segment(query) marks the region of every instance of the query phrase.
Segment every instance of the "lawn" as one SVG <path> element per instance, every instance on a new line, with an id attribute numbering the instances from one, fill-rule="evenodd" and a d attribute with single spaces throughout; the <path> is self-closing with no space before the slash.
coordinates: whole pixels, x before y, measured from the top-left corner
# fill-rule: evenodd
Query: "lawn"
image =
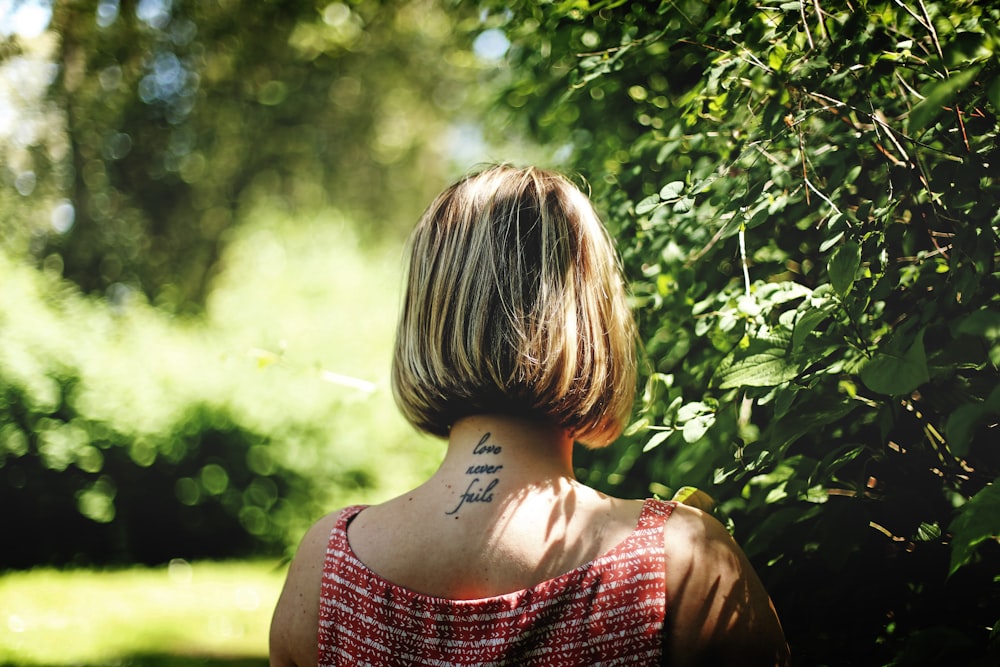
<path id="1" fill-rule="evenodd" d="M 267 665 L 267 629 L 286 569 L 277 562 L 187 562 L 176 559 L 169 566 L 101 571 L 44 569 L 0 575 L 0 665 L 49 666 L 176 666 L 203 665 L 246 667 Z"/>

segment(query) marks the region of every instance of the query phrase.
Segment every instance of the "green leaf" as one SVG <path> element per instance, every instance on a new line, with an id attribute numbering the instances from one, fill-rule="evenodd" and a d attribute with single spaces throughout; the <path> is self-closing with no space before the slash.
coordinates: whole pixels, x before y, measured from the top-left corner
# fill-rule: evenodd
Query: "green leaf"
<path id="1" fill-rule="evenodd" d="M 789 496 L 786 489 L 787 483 L 783 482 L 768 492 L 764 500 L 765 504 L 772 504 L 777 503 Z"/>
<path id="2" fill-rule="evenodd" d="M 701 439 L 714 423 L 716 418 L 713 413 L 708 415 L 701 415 L 685 423 L 682 430 L 682 435 L 686 443 L 693 443 Z"/>
<path id="3" fill-rule="evenodd" d="M 659 197 L 665 200 L 673 199 L 679 196 L 683 190 L 685 185 L 683 181 L 673 181 L 668 183 L 662 187 L 659 193 Z"/>
<path id="4" fill-rule="evenodd" d="M 678 213 L 685 213 L 691 210 L 694 206 L 695 201 L 693 198 L 685 196 L 678 200 L 673 206 L 673 210 Z"/>
<path id="5" fill-rule="evenodd" d="M 926 522 L 922 522 L 917 530 L 916 538 L 921 541 L 935 541 L 941 538 L 942 532 L 940 527 L 936 522 L 930 523 Z"/>
<path id="6" fill-rule="evenodd" d="M 653 434 L 653 435 L 643 447 L 643 452 L 647 452 L 657 447 L 665 441 L 669 436 L 673 434 L 674 430 L 660 430 Z"/>
<path id="7" fill-rule="evenodd" d="M 766 303 L 772 305 L 776 305 L 803 298 L 810 296 L 813 292 L 807 286 L 791 281 L 783 281 L 781 282 L 766 283 L 755 289 L 755 295 L 762 303 Z"/>
<path id="8" fill-rule="evenodd" d="M 685 422 L 694 419 L 699 416 L 712 413 L 713 411 L 711 407 L 702 402 L 694 402 L 686 404 L 679 408 L 677 412 L 676 418 L 678 422 Z"/>
<path id="9" fill-rule="evenodd" d="M 835 249 L 828 263 L 828 271 L 831 284 L 838 295 L 846 296 L 853 284 L 860 264 L 861 256 L 861 249 L 859 244 L 849 240 Z"/>
<path id="10" fill-rule="evenodd" d="M 773 46 L 768 53 L 768 63 L 771 68 L 775 70 L 780 70 L 788 53 L 788 49 L 783 43 L 779 42 Z"/>
<path id="11" fill-rule="evenodd" d="M 949 414 L 945 428 L 948 444 L 953 454 L 958 457 L 964 457 L 968 452 L 974 430 L 985 413 L 983 406 L 977 403 L 962 405 L 956 408 Z"/>
<path id="12" fill-rule="evenodd" d="M 960 67 L 972 61 L 988 58 L 991 54 L 992 50 L 985 34 L 981 32 L 961 31 L 955 33 L 950 42 L 943 47 L 945 62 L 948 68 Z"/>
<path id="13" fill-rule="evenodd" d="M 843 445 L 838 448 L 834 448 L 820 463 L 818 467 L 827 479 L 832 478 L 839 469 L 856 459 L 861 454 L 865 451 L 865 446 L 855 446 Z"/>
<path id="14" fill-rule="evenodd" d="M 923 331 L 921 331 L 907 351 L 901 355 L 884 352 L 880 352 L 863 367 L 860 374 L 863 382 L 871 390 L 881 394 L 892 395 L 908 394 L 930 380 L 923 340 Z"/>
<path id="15" fill-rule="evenodd" d="M 981 336 L 991 341 L 1000 338 L 1000 313 L 995 310 L 987 309 L 983 309 L 974 312 L 966 317 L 958 324 L 957 329 L 958 333 Z"/>
<path id="16" fill-rule="evenodd" d="M 642 417 L 631 424 L 625 429 L 622 435 L 627 437 L 635 434 L 648 428 L 650 424 L 650 420 L 646 417 Z"/>
<path id="17" fill-rule="evenodd" d="M 653 210 L 659 206 L 661 200 L 659 194 L 654 194 L 646 197 L 637 203 L 636 206 L 635 211 L 637 215 L 643 215 Z"/>
<path id="18" fill-rule="evenodd" d="M 772 423 L 762 436 L 779 451 L 794 443 L 807 434 L 820 434 L 824 427 L 844 419 L 861 404 L 856 401 L 847 400 L 833 401 L 824 396 L 815 396 L 810 400 L 796 403 L 795 410 L 790 411 L 785 417 Z M 807 394 L 807 390 L 802 390 L 800 394 Z"/>
<path id="19" fill-rule="evenodd" d="M 987 87 L 987 95 L 995 110 L 1000 110 L 1000 78 L 997 78 Z"/>
<path id="20" fill-rule="evenodd" d="M 796 472 L 796 468 L 790 464 L 798 463 L 800 457 L 794 457 L 789 459 L 786 463 L 778 466 L 769 472 L 754 476 L 747 484 L 764 488 L 771 487 L 787 481 L 794 476 Z"/>
<path id="21" fill-rule="evenodd" d="M 692 402 L 683 405 L 676 412 L 675 424 L 680 428 L 684 440 L 689 443 L 695 442 L 702 438 L 715 422 L 715 407 L 703 402 Z"/>
<path id="22" fill-rule="evenodd" d="M 822 242 L 819 248 L 820 252 L 826 252 L 830 248 L 836 245 L 844 237 L 845 233 L 842 231 L 827 239 Z"/>
<path id="23" fill-rule="evenodd" d="M 910 110 L 908 127 L 910 135 L 915 135 L 933 122 L 946 106 L 953 106 L 955 95 L 973 81 L 980 71 L 980 66 L 974 66 L 964 70 L 946 79 L 933 84 L 924 92 L 925 98 Z"/>
<path id="24" fill-rule="evenodd" d="M 960 513 L 950 525 L 949 530 L 953 535 L 951 543 L 951 555 L 949 576 L 972 560 L 977 545 L 991 539 L 995 540 L 1000 539 L 1000 478 L 978 492 L 960 509 Z"/>
<path id="25" fill-rule="evenodd" d="M 801 359 L 789 355 L 791 336 L 786 330 L 779 328 L 764 328 L 747 338 L 745 345 L 741 344 L 722 360 L 713 377 L 713 384 L 723 389 L 741 387 L 769 387 L 781 384 L 795 378 L 801 371 L 804 364 Z"/>
<path id="26" fill-rule="evenodd" d="M 724 360 L 715 374 L 714 378 L 718 387 L 724 389 L 742 387 L 764 387 L 775 386 L 794 379 L 801 371 L 800 365 L 789 361 L 784 350 L 774 349 L 769 351 L 744 357 L 738 360 Z"/>
<path id="27" fill-rule="evenodd" d="M 772 546 L 776 544 L 778 548 L 782 548 L 782 538 L 787 535 L 789 527 L 795 524 L 812 519 L 819 507 L 815 505 L 811 510 L 804 512 L 798 508 L 782 507 L 769 512 L 761 523 L 755 527 L 743 544 L 744 553 L 749 557 L 753 557 L 771 550 Z"/>
<path id="28" fill-rule="evenodd" d="M 1000 386 L 996 386 L 984 402 L 978 403 L 969 403 L 956 407 L 948 417 L 945 426 L 947 441 L 954 455 L 960 457 L 967 456 L 974 431 L 987 419 L 1000 414 Z"/>
<path id="29" fill-rule="evenodd" d="M 818 325 L 830 317 L 830 313 L 822 309 L 813 307 L 810 307 L 805 310 L 796 318 L 793 330 L 792 341 L 793 350 L 799 348 L 811 332 L 815 330 Z"/>

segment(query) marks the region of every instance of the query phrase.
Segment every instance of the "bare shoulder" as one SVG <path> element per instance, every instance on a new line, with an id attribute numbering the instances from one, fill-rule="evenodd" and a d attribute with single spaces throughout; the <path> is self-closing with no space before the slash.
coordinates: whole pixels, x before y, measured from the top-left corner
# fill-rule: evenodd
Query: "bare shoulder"
<path id="1" fill-rule="evenodd" d="M 768 595 L 748 560 L 722 524 L 710 515 L 698 509 L 678 504 L 664 530 L 668 603 L 667 639 L 673 665 L 709 665 L 714 664 L 768 666 L 788 664 L 788 650 L 778 617 Z"/>
<path id="2" fill-rule="evenodd" d="M 730 534 L 722 524 L 710 514 L 686 503 L 677 503 L 665 528 L 665 548 L 668 555 L 677 558 L 697 556 L 702 559 L 707 555 L 718 557 L 738 549 Z"/>
<path id="3" fill-rule="evenodd" d="M 291 563 L 271 621 L 269 642 L 271 667 L 305 667 L 317 664 L 317 636 L 319 613 L 319 595 L 325 554 L 330 534 L 340 512 L 329 513 L 315 523 L 304 536 Z"/>

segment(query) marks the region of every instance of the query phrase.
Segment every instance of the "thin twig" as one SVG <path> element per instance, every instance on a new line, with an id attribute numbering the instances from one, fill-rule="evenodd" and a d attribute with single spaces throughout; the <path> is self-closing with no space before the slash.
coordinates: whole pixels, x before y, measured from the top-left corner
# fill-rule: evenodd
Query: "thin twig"
<path id="1" fill-rule="evenodd" d="M 807 165 L 806 154 L 804 144 L 803 134 L 800 128 L 796 126 L 796 131 L 801 161 L 803 180 L 807 180 Z M 806 201 L 807 205 L 811 205 L 811 202 L 808 189 L 806 189 Z"/>
<path id="2" fill-rule="evenodd" d="M 804 182 L 806 183 L 807 187 L 817 194 L 824 201 L 838 214 L 844 219 L 848 226 L 852 226 L 849 219 L 843 215 L 842 211 L 825 195 L 817 188 L 814 186 L 808 178 L 804 178 Z"/>
<path id="3" fill-rule="evenodd" d="M 924 22 L 922 18 L 904 3 L 899 0 L 894 0 L 894 2 L 902 8 L 908 13 L 919 23 L 926 29 L 928 29 L 928 27 Z"/>
<path id="4" fill-rule="evenodd" d="M 944 247 L 936 246 L 935 250 L 926 252 L 917 256 L 907 256 L 894 258 L 896 262 L 902 264 L 921 264 L 926 260 L 935 256 L 940 255 L 947 257 L 947 253 L 953 248 L 950 244 Z"/>
<path id="5" fill-rule="evenodd" d="M 815 44 L 812 37 L 810 28 L 809 28 L 805 11 L 805 0 L 800 0 L 799 4 L 801 20 L 806 34 L 809 45 L 809 49 L 811 50 L 815 49 Z"/>
<path id="6" fill-rule="evenodd" d="M 922 95 L 911 86 L 899 75 L 898 71 L 894 71 L 893 74 L 896 79 L 901 86 L 909 93 L 920 100 L 926 99 Z"/>
<path id="7" fill-rule="evenodd" d="M 684 267 L 689 267 L 693 265 L 703 257 L 722 237 L 725 232 L 730 228 L 728 224 L 722 224 L 707 244 L 701 249 L 687 260 Z"/>
<path id="8" fill-rule="evenodd" d="M 834 107 L 844 107 L 849 106 L 844 102 L 836 99 L 823 94 L 812 91 L 805 91 L 806 95 L 819 99 L 825 102 L 829 103 Z"/>
<path id="9" fill-rule="evenodd" d="M 782 162 L 776 157 L 769 153 L 760 146 L 759 142 L 753 142 L 750 146 L 756 150 L 774 164 L 783 168 L 787 170 L 783 162 Z"/>
<path id="10" fill-rule="evenodd" d="M 891 153 L 879 142 L 877 140 L 874 144 L 877 151 L 884 155 L 894 166 L 907 166 L 907 163 L 899 159 Z"/>
<path id="11" fill-rule="evenodd" d="M 967 152 L 972 153 L 969 142 L 965 125 L 963 118 L 963 114 L 958 104 L 956 104 L 954 109 L 960 127 L 963 140 Z"/>
<path id="12" fill-rule="evenodd" d="M 829 44 L 830 40 L 831 42 L 829 33 L 825 25 L 823 14 L 820 4 L 820 0 L 813 0 L 819 23 L 820 27 L 825 39 Z"/>
<path id="13" fill-rule="evenodd" d="M 932 39 L 942 63 L 946 77 L 949 76 L 948 68 L 945 62 L 943 51 L 937 33 L 936 29 L 924 3 L 923 0 L 918 0 L 919 5 L 926 20 L 925 26 L 931 35 Z"/>
<path id="14" fill-rule="evenodd" d="M 745 238 L 746 224 L 741 222 L 738 235 L 739 239 L 739 245 L 742 263 L 742 270 L 744 279 L 745 293 L 747 297 L 751 297 L 751 288 L 746 247 Z"/>
<path id="15" fill-rule="evenodd" d="M 609 56 L 616 53 L 629 50 L 637 45 L 641 46 L 645 42 L 658 40 L 665 34 L 666 30 L 665 28 L 659 31 L 637 38 L 629 43 L 596 51 L 575 53 L 576 58 L 599 56 Z M 686 42 L 693 44 L 695 42 Z"/>
<path id="16" fill-rule="evenodd" d="M 873 110 L 871 117 L 877 127 L 881 127 L 885 130 L 887 135 L 895 147 L 904 157 L 911 166 L 915 164 L 913 159 L 904 148 L 901 142 L 897 139 L 895 130 L 887 123 L 882 113 L 877 110 Z"/>

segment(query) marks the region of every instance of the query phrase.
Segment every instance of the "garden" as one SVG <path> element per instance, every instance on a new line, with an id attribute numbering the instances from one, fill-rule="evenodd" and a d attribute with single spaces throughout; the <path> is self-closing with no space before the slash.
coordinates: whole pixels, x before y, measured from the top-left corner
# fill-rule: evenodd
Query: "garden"
<path id="1" fill-rule="evenodd" d="M 463 173 L 489 162 L 533 163 L 567 172 L 591 194 L 618 245 L 640 331 L 641 384 L 631 426 L 611 448 L 577 452 L 577 477 L 611 495 L 671 497 L 685 486 L 702 490 L 755 566 L 779 610 L 796 665 L 995 665 L 1000 661 L 1000 186 L 996 185 L 1000 100 L 1000 8 L 973 0 L 669 1 L 452 2 L 447 0 L 58 2 L 17 0 L 0 5 L 0 438 L 4 541 L 0 554 L 0 665 L 266 665 L 266 628 L 289 557 L 309 523 L 337 506 L 390 498 L 435 470 L 443 445 L 413 432 L 395 412 L 387 379 L 406 233 L 434 193 Z"/>

